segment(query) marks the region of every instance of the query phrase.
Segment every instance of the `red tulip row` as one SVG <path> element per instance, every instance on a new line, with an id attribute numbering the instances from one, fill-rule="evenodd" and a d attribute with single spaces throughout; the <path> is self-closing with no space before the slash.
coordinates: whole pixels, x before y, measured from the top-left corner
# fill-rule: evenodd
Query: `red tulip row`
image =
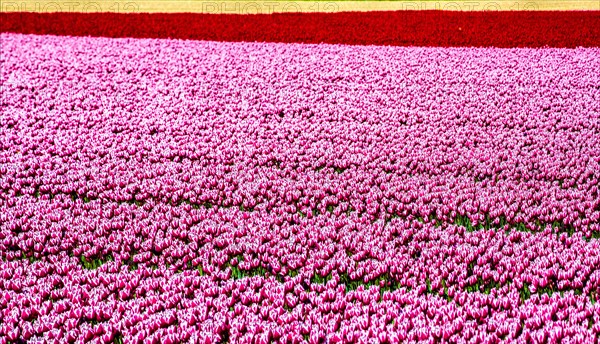
<path id="1" fill-rule="evenodd" d="M 0 13 L 0 32 L 83 36 L 190 39 L 200 40 L 299 43 L 323 43 L 365 45 L 463 47 L 600 47 L 600 11 L 545 12 L 541 11 L 493 11 L 471 12 L 435 11 L 390 11 L 385 12 L 299 13 L 262 14 L 252 15 L 175 13 L 171 14 L 158 13 L 152 14 L 82 13 Z"/>

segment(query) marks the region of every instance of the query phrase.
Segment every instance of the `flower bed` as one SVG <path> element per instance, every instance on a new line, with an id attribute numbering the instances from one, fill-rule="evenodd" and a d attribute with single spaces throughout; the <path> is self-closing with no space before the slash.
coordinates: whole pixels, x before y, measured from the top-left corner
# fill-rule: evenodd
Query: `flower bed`
<path id="1" fill-rule="evenodd" d="M 592 342 L 600 333 L 600 226 L 599 167 L 600 160 L 599 49 L 409 48 L 60 37 L 2 34 L 2 109 L 0 123 L 0 335 L 10 340 L 133 342 L 140 340 L 163 342 L 368 342 L 498 340 Z"/>
<path id="2" fill-rule="evenodd" d="M 250 15 L 181 13 L 126 14 L 104 13 L 0 13 L 0 32 L 85 36 L 192 39 L 198 40 L 301 43 L 326 43 L 360 45 L 486 47 L 600 47 L 600 11 L 486 11 L 464 12 L 426 11 L 347 12 L 335 13 L 291 13 Z"/>

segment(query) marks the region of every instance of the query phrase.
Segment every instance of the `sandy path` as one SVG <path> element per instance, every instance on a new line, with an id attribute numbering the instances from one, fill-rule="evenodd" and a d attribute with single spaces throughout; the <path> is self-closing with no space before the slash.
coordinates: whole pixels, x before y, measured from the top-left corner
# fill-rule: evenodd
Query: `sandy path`
<path id="1" fill-rule="evenodd" d="M 145 0 L 141 1 L 131 0 L 120 1 L 114 0 L 107 1 L 45 0 L 10 0 L 1 2 L 1 8 L 2 12 L 25 11 L 48 12 L 184 12 L 221 13 L 245 13 L 302 12 L 324 12 L 357 11 L 428 9 L 455 10 L 469 11 L 494 10 L 600 10 L 600 0 L 585 1 L 573 0 L 550 1 L 542 0 L 450 1 L 443 0 L 427 1 L 291 1 L 243 1 L 227 0 L 223 1 L 161 0 Z"/>

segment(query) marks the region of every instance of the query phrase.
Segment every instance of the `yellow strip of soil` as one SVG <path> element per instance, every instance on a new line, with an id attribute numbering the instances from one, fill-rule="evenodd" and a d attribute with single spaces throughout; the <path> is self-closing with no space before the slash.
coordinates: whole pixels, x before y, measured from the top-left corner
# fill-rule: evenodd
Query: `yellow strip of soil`
<path id="1" fill-rule="evenodd" d="M 157 12 L 170 13 L 182 12 L 205 13 L 226 13 L 245 14 L 291 12 L 329 12 L 362 11 L 417 10 L 483 11 L 508 10 L 600 10 L 600 0 L 585 1 L 573 0 L 550 1 L 546 0 L 498 0 L 490 1 L 486 0 L 478 1 L 464 0 L 460 1 L 432 0 L 417 1 L 413 0 L 384 1 L 262 1 L 212 0 L 208 1 L 188 0 L 127 0 L 123 1 L 109 0 L 100 1 L 78 0 L 1 0 L 0 5 L 0 11 L 5 12 L 25 11 L 30 12 L 105 12 L 128 13 L 153 13 Z"/>

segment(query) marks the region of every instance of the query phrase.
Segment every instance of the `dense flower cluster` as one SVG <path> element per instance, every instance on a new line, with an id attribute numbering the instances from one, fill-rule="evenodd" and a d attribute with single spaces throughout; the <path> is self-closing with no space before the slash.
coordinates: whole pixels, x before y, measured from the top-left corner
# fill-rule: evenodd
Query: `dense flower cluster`
<path id="1" fill-rule="evenodd" d="M 300 43 L 321 43 L 367 45 L 459 47 L 600 47 L 600 11 L 443 11 L 423 10 L 419 11 L 390 11 L 323 13 L 288 13 L 248 15 L 185 13 L 141 13 L 137 14 L 93 13 L 0 13 L 0 32 L 81 36 L 150 38 L 168 38 L 225 41 Z"/>
<path id="2" fill-rule="evenodd" d="M 372 342 L 441 341 L 591 342 L 600 335 L 600 198 L 598 194 L 600 161 L 600 50 L 358 47 L 347 46 L 204 42 L 35 36 L 2 33 L 0 145 L 0 340 L 131 342 Z"/>

